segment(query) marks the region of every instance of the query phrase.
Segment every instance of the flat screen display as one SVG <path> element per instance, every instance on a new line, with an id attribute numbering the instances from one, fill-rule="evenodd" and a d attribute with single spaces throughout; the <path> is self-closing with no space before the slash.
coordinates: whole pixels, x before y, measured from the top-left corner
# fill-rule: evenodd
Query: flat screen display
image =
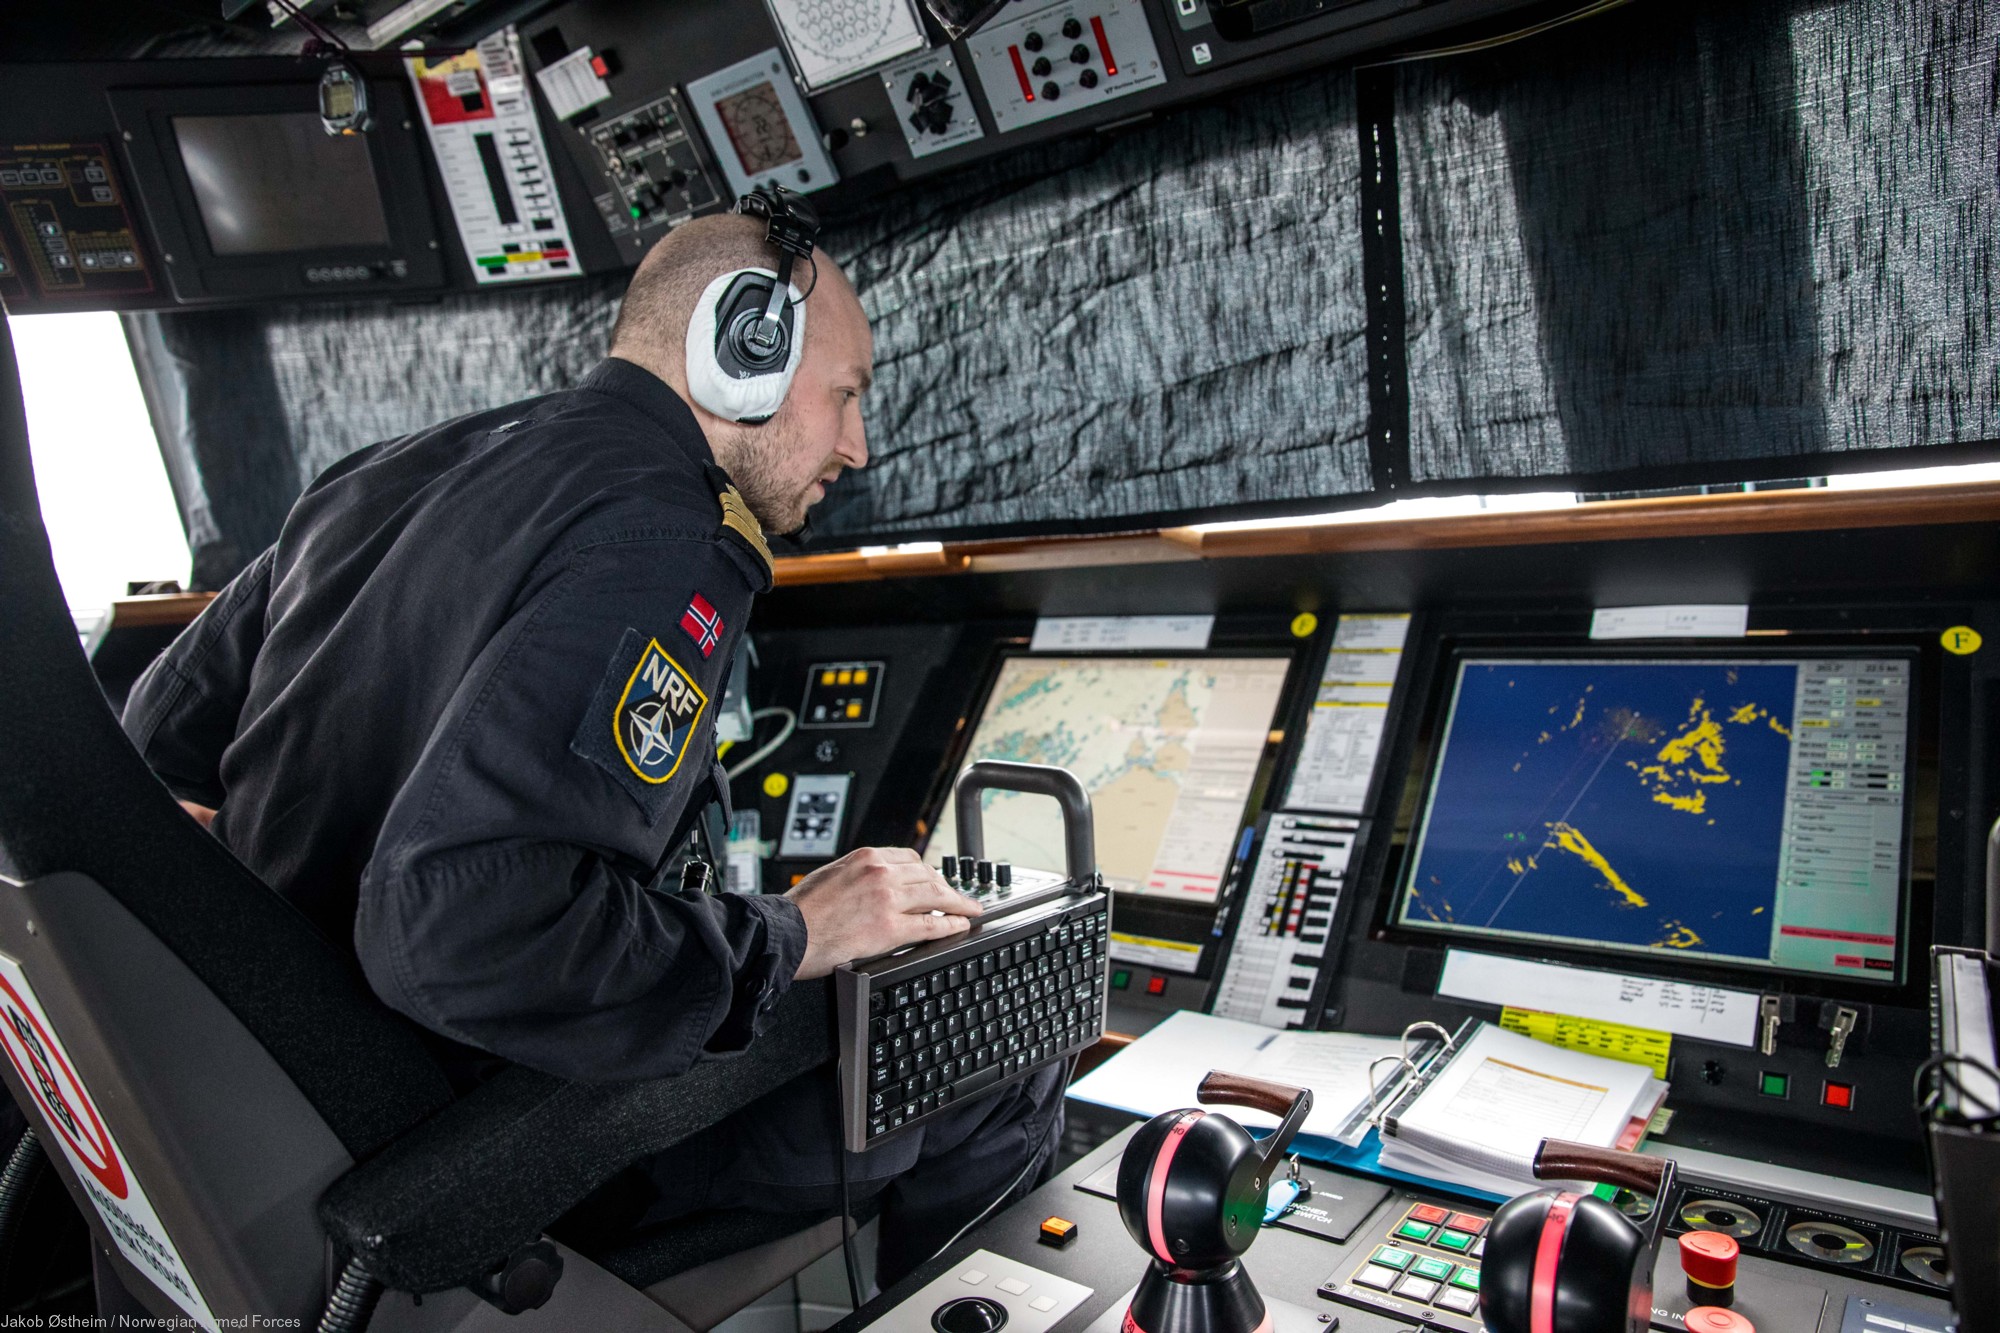
<path id="1" fill-rule="evenodd" d="M 218 256 L 264 255 L 388 245 L 390 236 L 367 140 L 360 136 L 329 136 L 315 113 L 173 116 L 173 129 L 212 252 Z"/>
<path id="2" fill-rule="evenodd" d="M 1276 715 L 1290 662 L 1287 656 L 1088 657 L 1018 656 L 1005 659 L 973 730 L 964 762 L 987 759 L 1058 765 L 1075 773 L 1092 796 L 1098 864 L 1109 887 L 1123 892 L 1197 904 L 1215 902 Z M 989 791 L 984 798 L 982 817 L 987 857 L 1045 870 L 1064 870 L 1064 845 L 1059 808 L 1050 798 Z M 955 816 L 948 799 L 926 853 L 932 864 L 957 850 Z"/>
<path id="3" fill-rule="evenodd" d="M 1913 665 L 1899 658 L 1601 659 L 1461 658 L 1420 822 L 1392 916 L 1393 925 L 1470 940 L 1487 938 L 1895 982 L 1902 923 Z"/>

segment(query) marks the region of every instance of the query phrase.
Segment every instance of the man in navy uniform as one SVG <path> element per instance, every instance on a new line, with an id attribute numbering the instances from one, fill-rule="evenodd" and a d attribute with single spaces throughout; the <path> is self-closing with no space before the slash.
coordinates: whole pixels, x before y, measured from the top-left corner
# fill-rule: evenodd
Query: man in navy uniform
<path id="1" fill-rule="evenodd" d="M 662 239 L 633 277 L 605 360 L 574 389 L 455 420 L 357 452 L 328 469 L 296 503 L 278 540 L 235 579 L 132 689 L 123 724 L 159 777 L 238 856 L 336 941 L 350 940 L 376 993 L 431 1032 L 453 1077 L 473 1081 L 498 1058 L 584 1081 L 659 1078 L 749 1045 L 792 980 L 822 977 L 843 962 L 964 930 L 979 910 L 906 849 L 862 848 L 820 869 L 782 896 L 682 893 L 661 870 L 710 802 L 729 799 L 712 732 L 728 664 L 773 570 L 763 531 L 792 532 L 843 471 L 868 462 L 860 401 L 871 379 L 872 339 L 857 296 L 830 256 L 816 251 L 796 372 L 774 416 L 751 426 L 696 406 L 687 378 L 690 320 L 719 276 L 776 260 L 762 222 L 735 214 L 695 220 Z M 907 1133 L 850 1162 L 857 1194 L 886 1190 L 879 1276 L 886 1287 L 1002 1194 L 1046 1169 L 1060 1126 L 1059 1073 L 1054 1068 Z M 719 1206 L 807 1212 L 832 1206 L 839 1154 L 830 1066 L 628 1175 L 619 1221 L 642 1224 Z"/>

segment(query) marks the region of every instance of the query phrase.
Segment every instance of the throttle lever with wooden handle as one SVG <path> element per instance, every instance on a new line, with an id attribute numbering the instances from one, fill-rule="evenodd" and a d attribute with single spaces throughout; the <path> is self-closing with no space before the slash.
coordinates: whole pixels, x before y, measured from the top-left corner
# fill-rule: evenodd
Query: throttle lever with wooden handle
<path id="1" fill-rule="evenodd" d="M 1281 1125 L 1264 1141 L 1262 1159 L 1264 1180 L 1274 1179 L 1286 1151 L 1312 1110 L 1314 1097 L 1311 1089 L 1294 1087 L 1223 1071 L 1211 1071 L 1197 1088 L 1197 1100 L 1205 1105 L 1236 1105 L 1260 1110 L 1281 1117 Z"/>

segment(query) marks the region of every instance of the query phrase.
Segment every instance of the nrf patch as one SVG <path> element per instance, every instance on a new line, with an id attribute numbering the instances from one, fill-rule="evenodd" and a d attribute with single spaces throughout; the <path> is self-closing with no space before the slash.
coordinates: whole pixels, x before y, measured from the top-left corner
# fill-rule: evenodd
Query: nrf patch
<path id="1" fill-rule="evenodd" d="M 698 730 L 708 699 L 695 677 L 654 639 L 628 628 L 570 748 L 623 780 L 652 815 L 656 813 L 650 790 L 664 787 L 679 771 Z M 706 772 L 699 763 L 691 771 Z M 633 778 L 643 787 L 629 787 Z"/>

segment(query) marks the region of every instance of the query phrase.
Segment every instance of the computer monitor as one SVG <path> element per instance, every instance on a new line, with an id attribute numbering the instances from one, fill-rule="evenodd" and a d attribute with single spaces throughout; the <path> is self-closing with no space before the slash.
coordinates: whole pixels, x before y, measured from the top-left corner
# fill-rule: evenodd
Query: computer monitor
<path id="1" fill-rule="evenodd" d="M 1429 782 L 1390 916 L 1391 926 L 1475 946 L 1483 941 L 1897 983 L 1903 954 L 1914 655 L 1806 652 L 1785 655 L 1463 654 L 1454 661 L 1448 712 L 1435 740 Z"/>
<path id="2" fill-rule="evenodd" d="M 317 76 L 283 83 L 113 90 L 110 97 L 127 145 L 138 191 L 159 248 L 173 259 L 166 270 L 176 298 L 185 302 L 254 301 L 315 295 L 378 296 L 437 290 L 444 286 L 443 262 L 407 91 L 396 78 L 368 78 L 369 99 L 377 109 L 374 128 L 361 135 L 328 135 L 320 116 Z"/>
<path id="3" fill-rule="evenodd" d="M 1236 655 L 1132 656 L 1009 656 L 1003 659 L 971 730 L 962 762 L 991 758 L 1063 766 L 1077 775 L 1092 797 L 1098 861 L 1107 886 L 1127 896 L 1197 908 L 1204 933 L 1267 750 L 1292 660 L 1288 653 Z M 986 856 L 1042 869 L 1061 870 L 1064 861 L 1061 819 L 1053 800 L 1009 792 L 987 792 L 982 802 Z M 925 855 L 934 864 L 957 849 L 954 812 L 945 800 Z"/>

